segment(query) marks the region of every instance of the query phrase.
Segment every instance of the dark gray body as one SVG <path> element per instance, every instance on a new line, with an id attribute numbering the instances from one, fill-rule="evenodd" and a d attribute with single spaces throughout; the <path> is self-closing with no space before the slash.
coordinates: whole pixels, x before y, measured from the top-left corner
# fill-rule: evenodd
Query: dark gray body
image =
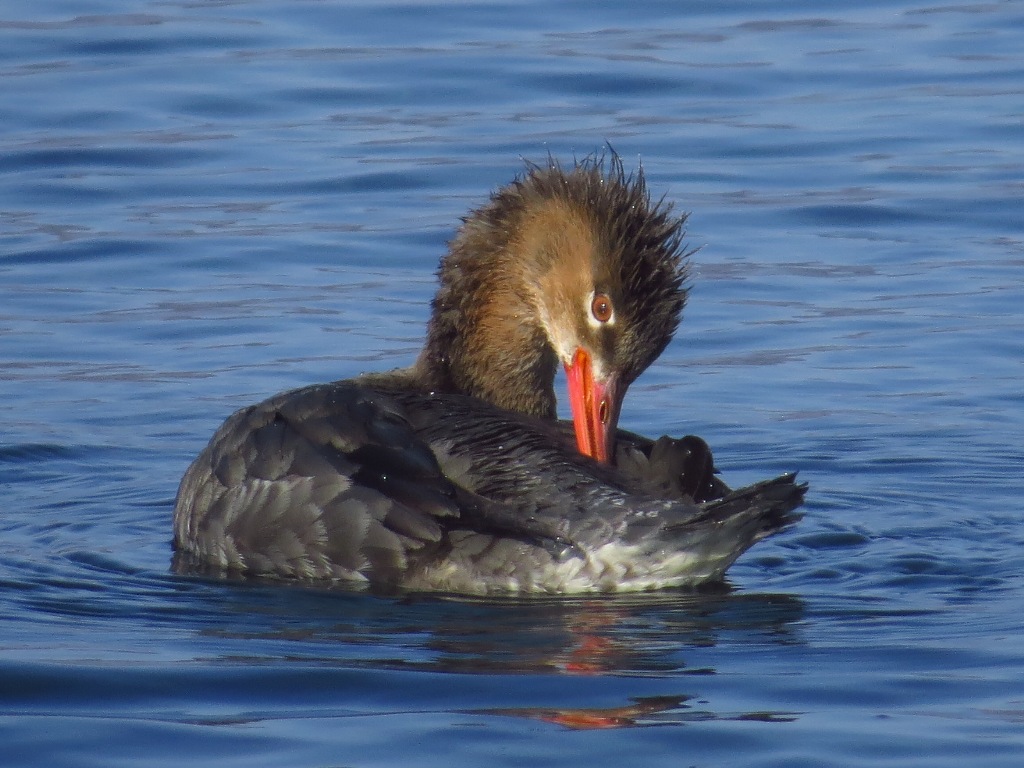
<path id="1" fill-rule="evenodd" d="M 792 522 L 805 490 L 788 475 L 734 492 L 712 476 L 709 453 L 705 467 L 695 469 L 652 442 L 622 432 L 616 470 L 580 455 L 564 425 L 499 409 L 473 397 L 429 394 L 409 385 L 409 376 L 399 373 L 313 386 L 285 393 L 232 415 L 184 475 L 175 507 L 175 544 L 183 562 L 214 570 L 294 579 L 351 581 L 404 588 L 481 594 L 505 592 L 570 593 L 643 589 L 694 584 L 719 578 L 746 548 Z"/>

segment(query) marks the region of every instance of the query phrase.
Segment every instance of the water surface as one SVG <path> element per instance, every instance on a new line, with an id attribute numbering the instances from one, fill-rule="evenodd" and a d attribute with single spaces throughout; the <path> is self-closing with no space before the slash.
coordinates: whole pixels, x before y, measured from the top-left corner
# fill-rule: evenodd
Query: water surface
<path id="1" fill-rule="evenodd" d="M 1024 7 L 1019 3 L 534 3 L 135 2 L 13 2 L 0 9 L 0 724 L 6 764 L 22 766 L 334 765 L 957 766 L 1018 766 L 1024 745 L 1024 525 L 1020 497 L 1024 426 Z M 709 441 L 728 480 L 739 484 L 795 468 L 812 484 L 803 522 L 739 560 L 725 590 L 569 600 L 491 601 L 369 594 L 176 577 L 169 572 L 172 501 L 183 470 L 230 411 L 286 388 L 409 363 L 419 348 L 437 261 L 460 216 L 532 161 L 587 155 L 608 143 L 690 216 L 688 241 L 699 249 L 685 322 L 671 347 L 632 388 L 621 424 L 649 435 L 697 433 Z"/>

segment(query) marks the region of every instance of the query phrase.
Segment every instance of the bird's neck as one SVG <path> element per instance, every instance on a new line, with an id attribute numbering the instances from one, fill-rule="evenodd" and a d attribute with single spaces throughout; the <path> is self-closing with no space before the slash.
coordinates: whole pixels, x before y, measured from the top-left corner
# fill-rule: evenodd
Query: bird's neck
<path id="1" fill-rule="evenodd" d="M 557 363 L 544 332 L 534 319 L 534 310 L 526 305 L 523 292 L 510 285 L 496 286 L 492 283 L 476 286 L 461 283 L 456 285 L 442 285 L 436 298 L 424 348 L 416 364 L 417 377 L 431 390 L 472 396 L 506 409 L 546 418 L 555 418 L 556 406 L 553 382 Z"/>
<path id="2" fill-rule="evenodd" d="M 434 301 L 425 345 L 416 365 L 417 376 L 430 390 L 470 395 L 494 403 L 497 407 L 544 418 L 555 418 L 554 380 L 557 360 L 546 335 L 539 322 L 523 270 L 500 252 L 480 264 L 479 247 L 456 240 L 441 266 L 441 283 Z"/>

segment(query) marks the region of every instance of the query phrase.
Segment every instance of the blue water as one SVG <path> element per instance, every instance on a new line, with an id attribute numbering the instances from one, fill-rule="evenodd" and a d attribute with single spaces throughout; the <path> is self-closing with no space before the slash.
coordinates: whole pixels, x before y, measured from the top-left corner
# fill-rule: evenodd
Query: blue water
<path id="1" fill-rule="evenodd" d="M 1024 4 L 879 2 L 463 2 L 151 2 L 7 0 L 0 9 L 0 758 L 4 766 L 758 766 L 1020 766 L 1024 743 Z M 169 571 L 172 499 L 183 470 L 230 411 L 286 388 L 409 363 L 419 347 L 437 260 L 459 217 L 532 160 L 584 156 L 608 143 L 691 216 L 688 241 L 699 249 L 688 312 L 675 342 L 631 390 L 621 424 L 646 434 L 701 434 L 734 485 L 796 468 L 812 487 L 801 525 L 753 549 L 730 570 L 730 592 L 568 600 L 480 601 L 441 597 L 393 597 L 180 578 Z"/>

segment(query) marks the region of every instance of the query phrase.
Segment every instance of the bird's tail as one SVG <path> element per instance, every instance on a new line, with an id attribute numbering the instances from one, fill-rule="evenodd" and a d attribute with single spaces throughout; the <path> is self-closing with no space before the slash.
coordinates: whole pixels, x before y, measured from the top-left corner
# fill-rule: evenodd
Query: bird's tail
<path id="1" fill-rule="evenodd" d="M 756 543 L 797 522 L 802 515 L 794 511 L 802 504 L 807 487 L 807 483 L 796 483 L 796 473 L 788 473 L 781 476 L 726 493 L 723 497 L 701 505 L 701 512 L 693 518 L 675 525 L 673 532 L 679 547 L 701 552 L 702 559 L 711 566 L 708 578 L 720 578 L 731 564 L 744 552 Z"/>

